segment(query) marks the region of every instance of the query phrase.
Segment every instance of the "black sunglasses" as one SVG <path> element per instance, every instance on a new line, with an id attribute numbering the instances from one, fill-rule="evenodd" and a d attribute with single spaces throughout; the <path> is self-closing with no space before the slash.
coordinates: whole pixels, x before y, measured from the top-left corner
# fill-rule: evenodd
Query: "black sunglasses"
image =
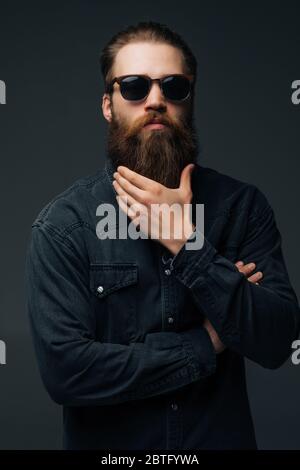
<path id="1" fill-rule="evenodd" d="M 113 91 L 113 86 L 116 81 L 119 84 L 122 97 L 127 100 L 132 101 L 138 101 L 146 99 L 149 94 L 153 82 L 158 80 L 161 91 L 166 99 L 173 101 L 178 101 L 180 102 L 185 100 L 190 96 L 193 79 L 193 75 L 178 74 L 174 74 L 159 78 L 153 79 L 146 75 L 125 75 L 114 78 L 107 86 L 106 91 L 109 93 Z"/>

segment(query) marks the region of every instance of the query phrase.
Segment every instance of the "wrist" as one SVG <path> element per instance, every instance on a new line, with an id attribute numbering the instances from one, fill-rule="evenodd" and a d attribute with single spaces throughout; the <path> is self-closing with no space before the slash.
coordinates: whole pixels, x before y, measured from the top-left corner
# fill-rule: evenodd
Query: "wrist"
<path id="1" fill-rule="evenodd" d="M 197 227 L 189 222 L 188 224 L 184 225 L 184 236 L 182 239 L 164 240 L 164 244 L 167 249 L 175 256 L 181 249 L 189 239 Z"/>

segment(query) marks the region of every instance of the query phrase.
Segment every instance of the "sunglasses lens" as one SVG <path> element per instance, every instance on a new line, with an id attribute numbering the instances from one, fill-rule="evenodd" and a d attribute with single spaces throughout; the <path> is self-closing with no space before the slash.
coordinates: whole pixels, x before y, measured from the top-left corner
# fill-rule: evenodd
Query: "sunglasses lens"
<path id="1" fill-rule="evenodd" d="M 166 98 L 170 100 L 179 101 L 183 100 L 187 98 L 190 92 L 191 87 L 190 82 L 187 77 L 181 76 L 171 76 L 165 78 L 162 85 L 163 91 Z"/>
<path id="2" fill-rule="evenodd" d="M 122 95 L 124 99 L 132 101 L 137 101 L 143 99 L 148 93 L 149 88 L 149 84 L 147 80 L 143 77 L 135 76 L 129 76 L 131 77 L 126 77 L 122 79 L 120 86 L 120 90 Z"/>

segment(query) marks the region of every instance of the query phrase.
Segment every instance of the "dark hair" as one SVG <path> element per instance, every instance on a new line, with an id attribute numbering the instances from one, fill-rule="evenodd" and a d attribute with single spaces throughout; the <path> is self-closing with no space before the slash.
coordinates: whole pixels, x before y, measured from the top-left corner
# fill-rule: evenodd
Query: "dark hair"
<path id="1" fill-rule="evenodd" d="M 194 79 L 192 89 L 193 92 L 196 79 L 197 71 L 197 60 L 189 47 L 179 34 L 171 30 L 163 24 L 150 21 L 148 22 L 140 22 L 136 25 L 132 25 L 114 35 L 102 51 L 100 58 L 101 71 L 103 76 L 105 91 L 109 92 L 108 84 L 113 80 L 112 74 L 112 70 L 115 58 L 119 50 L 124 46 L 130 43 L 141 42 L 146 42 L 163 43 L 171 45 L 181 51 L 184 59 L 188 74 L 194 75 Z"/>

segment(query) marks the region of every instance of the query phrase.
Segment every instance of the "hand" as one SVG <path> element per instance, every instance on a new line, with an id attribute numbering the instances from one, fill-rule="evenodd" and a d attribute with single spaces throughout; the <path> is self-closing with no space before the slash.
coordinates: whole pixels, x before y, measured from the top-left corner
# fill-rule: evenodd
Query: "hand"
<path id="1" fill-rule="evenodd" d="M 239 262 L 235 263 L 236 266 L 240 272 L 246 275 L 246 277 L 254 270 L 256 266 L 255 263 L 249 263 L 245 265 L 244 264 L 242 261 L 237 261 Z M 258 272 L 248 277 L 248 281 L 252 282 L 258 285 L 259 283 L 258 281 L 262 279 L 263 275 L 264 274 L 260 271 L 258 271 Z"/>
<path id="2" fill-rule="evenodd" d="M 235 266 L 240 270 L 238 271 L 244 274 L 249 282 L 252 282 L 258 285 L 258 280 L 261 280 L 264 274 L 260 271 L 254 274 L 250 275 L 255 268 L 256 267 L 255 263 L 249 263 L 245 265 L 242 261 L 235 262 Z M 226 348 L 219 338 L 217 333 L 210 322 L 206 317 L 203 324 L 209 334 L 215 350 L 216 354 L 220 353 Z"/>
<path id="3" fill-rule="evenodd" d="M 174 256 L 181 249 L 194 230 L 189 211 L 184 210 L 184 204 L 190 204 L 192 199 L 191 180 L 191 174 L 195 164 L 189 164 L 182 170 L 179 189 L 169 188 L 155 181 L 145 177 L 135 172 L 124 166 L 119 166 L 114 174 L 115 179 L 113 183 L 115 189 L 118 194 L 117 200 L 120 207 L 131 219 L 136 226 L 139 225 L 141 231 L 149 237 L 156 239 L 170 251 Z M 167 209 L 174 204 L 176 204 L 173 211 Z M 179 238 L 175 237 L 177 233 L 181 234 Z M 164 204 L 166 209 L 158 206 Z"/>

